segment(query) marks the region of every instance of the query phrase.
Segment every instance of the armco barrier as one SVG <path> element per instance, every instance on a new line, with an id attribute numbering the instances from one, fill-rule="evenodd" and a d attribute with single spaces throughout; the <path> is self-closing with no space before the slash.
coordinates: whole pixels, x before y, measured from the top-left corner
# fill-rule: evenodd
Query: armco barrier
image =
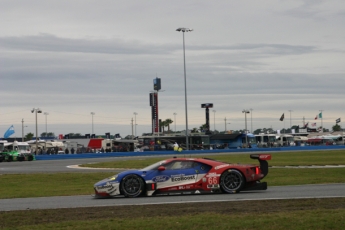
<path id="1" fill-rule="evenodd" d="M 329 146 L 301 146 L 269 148 L 260 148 L 238 149 L 227 149 L 205 150 L 192 150 L 179 152 L 173 151 L 155 151 L 133 152 L 122 152 L 100 153 L 96 153 L 74 154 L 68 154 L 46 155 L 36 155 L 36 160 L 57 160 L 68 159 L 89 158 L 114 157 L 142 156 L 146 156 L 173 155 L 171 156 L 178 155 L 182 156 L 187 155 L 204 153 L 217 154 L 215 153 L 238 152 L 265 152 L 272 151 L 276 152 L 283 151 L 300 151 L 323 150 L 328 150 L 345 149 L 345 145 L 333 145 Z"/>

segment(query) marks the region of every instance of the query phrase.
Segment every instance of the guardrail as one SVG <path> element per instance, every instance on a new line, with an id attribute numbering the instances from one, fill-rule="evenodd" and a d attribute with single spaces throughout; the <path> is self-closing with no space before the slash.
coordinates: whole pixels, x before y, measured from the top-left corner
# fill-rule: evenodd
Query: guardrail
<path id="1" fill-rule="evenodd" d="M 36 160 L 58 160 L 67 159 L 88 158 L 114 157 L 140 156 L 167 155 L 185 154 L 185 155 L 205 153 L 209 153 L 213 154 L 215 153 L 238 152 L 262 152 L 275 151 L 273 152 L 282 151 L 300 151 L 323 150 L 328 150 L 345 149 L 345 146 L 341 145 L 334 145 L 332 146 L 300 146 L 284 147 L 262 148 L 251 148 L 229 149 L 202 150 L 192 150 L 179 152 L 173 151 L 155 151 L 133 152 L 121 152 L 99 153 L 94 153 L 72 154 L 68 154 L 46 155 L 36 155 Z"/>

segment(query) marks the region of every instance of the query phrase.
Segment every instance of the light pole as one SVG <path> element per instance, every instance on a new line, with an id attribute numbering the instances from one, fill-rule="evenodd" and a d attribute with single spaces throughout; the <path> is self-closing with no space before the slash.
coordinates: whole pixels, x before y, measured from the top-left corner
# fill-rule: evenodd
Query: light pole
<path id="1" fill-rule="evenodd" d="M 248 143 L 247 128 L 247 113 L 250 113 L 249 110 L 244 110 L 241 112 L 245 114 L 245 126 L 246 140 L 246 149 L 248 147 Z"/>
<path id="2" fill-rule="evenodd" d="M 252 119 L 252 113 L 253 109 L 251 108 L 250 107 L 251 115 L 251 133 L 253 133 Z"/>
<path id="3" fill-rule="evenodd" d="M 325 110 L 318 110 L 320 111 L 319 118 L 321 113 L 321 128 L 322 126 L 321 131 L 323 134 L 323 128 L 324 130 L 323 123 L 323 117 L 322 112 Z"/>
<path id="4" fill-rule="evenodd" d="M 47 112 L 44 113 L 45 117 L 46 129 L 46 137 L 48 135 L 47 130 L 47 115 L 49 115 L 49 113 Z"/>
<path id="5" fill-rule="evenodd" d="M 185 28 L 179 28 L 175 31 L 182 32 L 183 36 L 183 47 L 184 65 L 184 76 L 185 94 L 185 108 L 186 126 L 186 150 L 189 150 L 188 133 L 188 122 L 187 105 L 187 93 L 186 76 L 186 69 L 185 52 L 185 43 L 184 34 L 185 32 L 189 32 L 193 31 L 193 29 Z"/>
<path id="6" fill-rule="evenodd" d="M 22 142 L 24 142 L 24 127 L 28 127 L 29 126 L 24 126 L 24 119 L 22 119 Z"/>
<path id="7" fill-rule="evenodd" d="M 134 123 L 135 129 L 135 137 L 137 134 L 137 130 L 136 129 L 137 125 L 136 120 L 136 115 L 137 115 L 139 114 L 135 112 L 133 113 L 135 117 L 135 125 Z"/>
<path id="8" fill-rule="evenodd" d="M 214 132 L 216 130 L 215 127 L 215 116 L 216 110 L 212 110 L 214 114 Z"/>
<path id="9" fill-rule="evenodd" d="M 225 122 L 225 134 L 227 131 L 227 124 L 231 124 L 232 123 L 227 123 L 227 121 L 226 116 L 224 120 Z"/>
<path id="10" fill-rule="evenodd" d="M 175 133 L 176 131 L 176 117 L 177 113 L 175 113 L 177 112 L 173 113 L 174 117 L 174 122 L 175 124 L 174 123 L 175 127 Z"/>
<path id="11" fill-rule="evenodd" d="M 292 127 L 291 120 L 291 112 L 293 112 L 293 110 L 288 110 L 290 113 L 290 131 Z M 291 130 L 290 132 L 292 133 Z"/>
<path id="12" fill-rule="evenodd" d="M 92 134 L 94 134 L 94 129 L 93 116 L 96 114 L 93 112 L 89 113 L 92 115 Z"/>
<path id="13" fill-rule="evenodd" d="M 36 129 L 36 144 L 35 155 L 37 155 L 38 145 L 38 133 L 37 118 L 37 113 L 42 113 L 42 109 L 41 111 L 39 108 L 35 109 L 37 108 L 34 108 L 30 111 L 33 113 L 35 112 Z"/>

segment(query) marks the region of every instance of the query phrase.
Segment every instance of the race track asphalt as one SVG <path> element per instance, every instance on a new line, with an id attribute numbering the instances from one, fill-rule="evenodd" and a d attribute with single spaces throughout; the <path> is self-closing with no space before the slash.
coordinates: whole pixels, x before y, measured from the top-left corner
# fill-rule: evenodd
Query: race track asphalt
<path id="1" fill-rule="evenodd" d="M 215 202 L 230 201 L 253 200 L 276 199 L 322 198 L 345 197 L 345 183 L 339 184 L 306 185 L 294 186 L 269 186 L 267 191 L 258 191 L 242 192 L 238 194 L 222 194 L 200 195 L 167 196 L 153 197 L 142 197 L 133 199 L 120 197 L 107 199 L 94 199 L 91 195 L 83 196 L 65 196 L 51 197 L 29 198 L 5 199 L 0 199 L 0 211 L 36 209 L 70 208 L 81 207 L 94 207 L 105 206 L 128 205 L 163 204 L 172 203 L 203 202 Z M 105 170 L 117 172 L 113 169 L 94 169 L 69 167 L 67 166 L 90 163 L 118 160 L 125 160 L 128 158 L 113 158 L 72 159 L 68 160 L 34 161 L 30 162 L 4 162 L 0 163 L 0 174 L 42 173 L 77 172 L 93 172 L 97 171 L 104 172 Z"/>

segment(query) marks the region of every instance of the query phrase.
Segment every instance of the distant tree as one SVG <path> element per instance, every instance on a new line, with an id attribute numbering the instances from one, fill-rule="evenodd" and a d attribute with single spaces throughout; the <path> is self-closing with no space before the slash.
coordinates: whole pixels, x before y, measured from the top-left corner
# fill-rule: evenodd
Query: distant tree
<path id="1" fill-rule="evenodd" d="M 261 129 L 257 129 L 252 133 L 256 134 L 260 134 L 262 132 Z"/>
<path id="2" fill-rule="evenodd" d="M 30 132 L 31 133 L 26 134 L 24 138 L 25 138 L 25 141 L 28 141 L 33 139 L 34 135 L 34 134 Z"/>
<path id="3" fill-rule="evenodd" d="M 170 124 L 171 124 L 174 122 L 169 118 L 164 121 L 165 122 L 165 126 L 169 127 L 168 128 L 168 132 L 170 132 Z"/>
<path id="4" fill-rule="evenodd" d="M 340 125 L 336 124 L 337 125 L 332 126 L 332 130 L 335 132 L 336 131 L 341 131 L 342 130 Z"/>
<path id="5" fill-rule="evenodd" d="M 191 133 L 198 133 L 198 128 L 193 128 L 191 131 Z"/>
<path id="6" fill-rule="evenodd" d="M 81 134 L 79 133 L 69 133 L 68 135 L 71 137 L 81 137 Z M 53 135 L 54 137 L 54 132 Z"/>
<path id="7" fill-rule="evenodd" d="M 43 132 L 43 134 L 42 132 L 40 136 L 43 137 L 55 137 L 55 134 L 51 132 L 45 133 L 47 132 Z"/>
<path id="8" fill-rule="evenodd" d="M 208 127 L 207 127 L 206 123 L 204 124 L 202 124 L 199 128 L 201 132 L 202 132 L 206 131 Z"/>
<path id="9" fill-rule="evenodd" d="M 48 132 L 47 135 L 49 137 L 55 137 L 55 134 L 52 132 Z"/>
<path id="10" fill-rule="evenodd" d="M 165 125 L 166 127 L 167 125 L 166 121 L 159 121 L 159 127 L 162 128 L 164 134 L 165 129 Z"/>

